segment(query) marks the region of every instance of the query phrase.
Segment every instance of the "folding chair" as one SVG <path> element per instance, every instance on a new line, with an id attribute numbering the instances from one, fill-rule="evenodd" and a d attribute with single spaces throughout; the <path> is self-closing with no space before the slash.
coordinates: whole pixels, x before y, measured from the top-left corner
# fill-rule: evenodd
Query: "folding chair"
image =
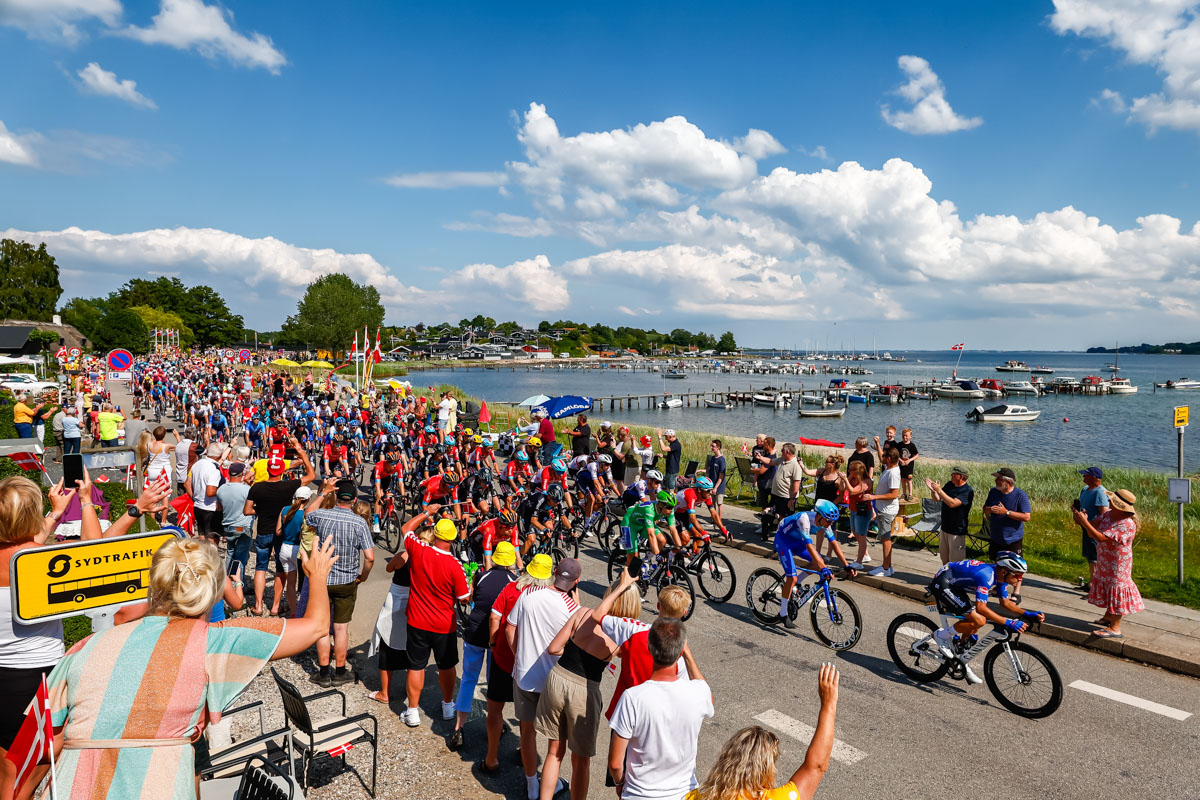
<path id="1" fill-rule="evenodd" d="M 734 460 L 738 470 L 735 474 L 739 479 L 737 491 L 733 496 L 735 498 L 740 498 L 744 489 L 749 487 L 753 493 L 756 489 L 756 479 L 751 470 L 751 466 L 749 458 L 742 456 L 737 456 Z"/>
<path id="2" fill-rule="evenodd" d="M 698 461 L 694 460 L 690 460 L 687 464 L 683 477 L 692 478 L 695 476 L 698 466 Z"/>
<path id="3" fill-rule="evenodd" d="M 256 755 L 249 758 L 239 776 L 221 778 L 202 782 L 200 790 L 200 800 L 303 800 L 303 794 L 297 791 L 294 780 L 266 759 Z"/>
<path id="4" fill-rule="evenodd" d="M 362 743 L 370 744 L 372 751 L 372 777 L 368 794 L 375 796 L 377 761 L 378 722 L 373 715 L 365 713 L 346 716 L 346 699 L 343 692 L 333 689 L 306 696 L 301 695 L 294 685 L 281 677 L 273 666 L 271 671 L 281 694 L 286 717 L 295 730 L 292 735 L 293 742 L 301 757 L 300 785 L 307 789 L 307 772 L 313 761 L 322 754 L 340 758 L 346 767 L 345 754 L 356 745 Z M 309 704 L 314 701 L 334 696 L 341 697 L 341 714 L 322 718 L 314 722 L 309 712 Z M 361 723 L 368 720 L 372 723 L 372 732 L 368 733 Z"/>
<path id="5" fill-rule="evenodd" d="M 910 530 L 914 532 L 916 540 L 923 546 L 937 545 L 939 542 L 941 525 L 942 505 L 940 501 L 935 499 L 921 499 L 922 512 L 906 515 L 904 519 Z"/>
<path id="6" fill-rule="evenodd" d="M 289 774 L 293 774 L 293 749 L 290 729 L 286 726 L 266 732 L 262 701 L 255 701 L 246 705 L 222 713 L 223 720 L 241 712 L 257 709 L 259 720 L 259 734 L 251 738 L 242 740 L 220 750 L 212 751 L 198 745 L 196 771 L 202 780 L 236 777 L 251 759 L 258 758 L 273 765 L 284 764 Z"/>
<path id="7" fill-rule="evenodd" d="M 990 546 L 990 532 L 987 515 L 981 516 L 981 523 L 979 531 L 974 534 L 968 532 L 967 537 L 967 547 L 987 553 Z"/>

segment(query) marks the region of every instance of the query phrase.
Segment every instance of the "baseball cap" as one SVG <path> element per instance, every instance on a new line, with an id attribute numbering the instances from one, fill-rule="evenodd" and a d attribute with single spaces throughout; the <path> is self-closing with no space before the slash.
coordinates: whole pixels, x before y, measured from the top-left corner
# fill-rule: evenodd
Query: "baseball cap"
<path id="1" fill-rule="evenodd" d="M 612 427 L 612 423 L 609 421 L 603 421 L 600 426 L 603 429 L 609 429 Z"/>
<path id="2" fill-rule="evenodd" d="M 356 485 L 353 480 L 345 479 L 337 482 L 336 487 L 336 496 L 338 500 L 343 501 L 356 499 L 358 495 L 358 490 Z"/>
<path id="3" fill-rule="evenodd" d="M 294 494 L 294 498 L 304 501 L 310 500 L 314 492 L 310 486 L 303 486 L 298 487 Z"/>
<path id="4" fill-rule="evenodd" d="M 504 567 L 512 566 L 515 562 L 516 556 L 516 550 L 510 542 L 505 541 L 497 544 L 493 550 L 491 558 L 493 564 Z"/>
<path id="5" fill-rule="evenodd" d="M 1015 473 L 1012 469 L 1006 467 L 998 470 L 992 473 L 993 477 L 999 477 L 1015 482 L 1016 478 Z"/>
<path id="6" fill-rule="evenodd" d="M 677 435 L 674 429 L 669 429 L 669 428 L 663 431 L 665 437 L 673 437 Z"/>
<path id="7" fill-rule="evenodd" d="M 526 566 L 526 572 L 535 579 L 540 580 L 547 580 L 554 574 L 554 565 L 551 557 L 543 553 L 535 555 Z"/>
<path id="8" fill-rule="evenodd" d="M 573 558 L 566 558 L 561 560 L 555 568 L 554 573 L 554 587 L 562 591 L 568 591 L 572 589 L 578 581 L 581 575 L 581 567 L 578 560 Z"/>
<path id="9" fill-rule="evenodd" d="M 1082 476 L 1089 476 L 1098 479 L 1103 479 L 1103 472 L 1101 468 L 1094 466 L 1092 466 L 1078 472 Z"/>
<path id="10" fill-rule="evenodd" d="M 267 466 L 268 476 L 277 476 L 282 475 L 286 468 L 286 462 L 280 455 L 276 454 L 268 458 Z"/>
<path id="11" fill-rule="evenodd" d="M 240 462 L 234 462 L 228 467 L 228 472 L 231 477 L 242 475 L 245 470 L 245 464 Z"/>
<path id="12" fill-rule="evenodd" d="M 951 471 L 951 474 L 958 474 L 964 477 L 968 477 L 968 472 L 965 468 L 958 466 L 954 466 Z"/>

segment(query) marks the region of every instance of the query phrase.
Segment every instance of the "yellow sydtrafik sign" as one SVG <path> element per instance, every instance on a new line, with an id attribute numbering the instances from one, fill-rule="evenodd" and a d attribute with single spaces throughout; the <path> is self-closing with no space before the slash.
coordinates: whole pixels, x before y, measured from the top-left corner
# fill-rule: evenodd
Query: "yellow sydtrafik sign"
<path id="1" fill-rule="evenodd" d="M 14 618 L 19 622 L 37 622 L 77 615 L 82 612 L 146 599 L 148 592 L 149 570 L 154 552 L 177 534 L 169 532 L 155 532 L 108 539 L 54 545 L 20 551 L 13 556 L 10 563 L 11 604 Z"/>
<path id="2" fill-rule="evenodd" d="M 1189 406 L 1174 407 L 1174 427 L 1186 427 L 1189 423 Z"/>

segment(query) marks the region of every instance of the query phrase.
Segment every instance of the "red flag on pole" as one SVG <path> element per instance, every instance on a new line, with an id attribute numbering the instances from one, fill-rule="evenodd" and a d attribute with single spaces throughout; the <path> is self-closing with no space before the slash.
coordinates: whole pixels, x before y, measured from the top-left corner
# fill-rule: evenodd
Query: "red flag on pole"
<path id="1" fill-rule="evenodd" d="M 381 362 L 380 328 L 377 328 L 377 333 L 374 350 L 372 356 L 372 360 L 377 364 Z"/>
<path id="2" fill-rule="evenodd" d="M 952 346 L 951 349 L 953 351 L 960 351 L 964 349 L 965 343 L 959 343 Z"/>
<path id="3" fill-rule="evenodd" d="M 485 400 L 481 401 L 481 406 L 478 418 L 480 423 L 490 423 L 491 419 L 491 415 Z"/>
<path id="4" fill-rule="evenodd" d="M 192 498 L 185 494 L 171 501 L 171 506 L 177 513 L 177 526 L 182 529 L 190 535 L 194 534 L 194 504 Z"/>
<path id="5" fill-rule="evenodd" d="M 29 452 L 17 452 L 9 455 L 10 459 L 25 471 L 44 471 L 43 465 L 35 453 Z"/>
<path id="6" fill-rule="evenodd" d="M 35 767 L 47 756 L 52 754 L 54 735 L 50 712 L 50 704 L 47 684 L 44 674 L 41 683 L 29 708 L 23 723 L 5 756 L 17 768 L 14 783 L 14 795 L 19 794 L 23 784 L 31 775 Z"/>

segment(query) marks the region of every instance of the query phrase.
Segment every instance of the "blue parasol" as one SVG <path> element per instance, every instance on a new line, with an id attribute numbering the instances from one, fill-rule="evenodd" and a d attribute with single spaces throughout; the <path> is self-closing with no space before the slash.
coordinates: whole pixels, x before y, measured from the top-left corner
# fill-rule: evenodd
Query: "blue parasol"
<path id="1" fill-rule="evenodd" d="M 552 398 L 537 407 L 543 409 L 551 419 L 558 419 L 574 415 L 580 412 L 590 412 L 592 404 L 592 398 L 577 396 L 561 396 Z"/>

